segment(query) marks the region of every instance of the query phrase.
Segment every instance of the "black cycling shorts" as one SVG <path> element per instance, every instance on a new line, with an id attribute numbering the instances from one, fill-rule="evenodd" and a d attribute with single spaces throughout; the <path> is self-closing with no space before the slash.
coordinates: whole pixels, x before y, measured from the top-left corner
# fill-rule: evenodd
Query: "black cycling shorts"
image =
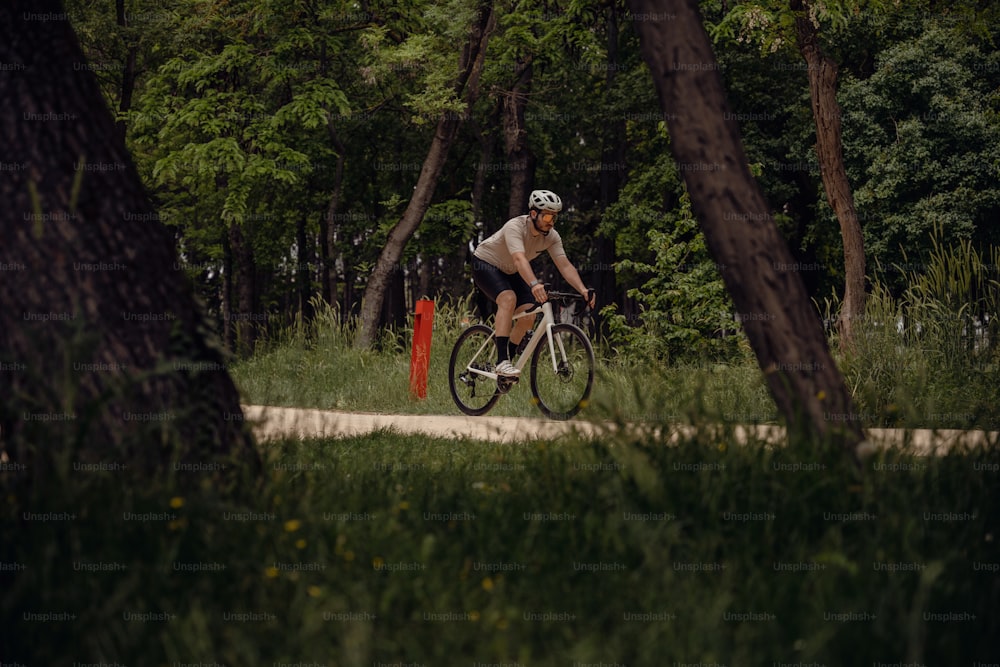
<path id="1" fill-rule="evenodd" d="M 528 304 L 534 304 L 536 301 L 532 294 L 531 289 L 519 273 L 506 274 L 497 267 L 473 255 L 471 263 L 472 267 L 472 274 L 475 285 L 495 303 L 498 295 L 502 292 L 508 290 L 513 290 L 517 298 L 516 307 Z"/>

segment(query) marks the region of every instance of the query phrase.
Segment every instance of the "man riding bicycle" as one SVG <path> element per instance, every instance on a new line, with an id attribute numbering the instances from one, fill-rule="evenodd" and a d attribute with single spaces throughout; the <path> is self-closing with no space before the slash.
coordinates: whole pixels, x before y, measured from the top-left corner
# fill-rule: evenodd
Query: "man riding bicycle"
<path id="1" fill-rule="evenodd" d="M 514 352 L 532 323 L 529 317 L 520 318 L 515 326 L 511 325 L 513 316 L 547 300 L 546 290 L 532 270 L 530 262 L 546 250 L 562 276 L 575 290 L 588 299 L 588 289 L 582 281 L 577 270 L 566 256 L 560 235 L 553 229 L 557 216 L 562 209 L 561 199 L 553 192 L 546 190 L 534 190 L 529 197 L 529 213 L 509 220 L 501 229 L 481 243 L 473 253 L 472 272 L 474 283 L 486 296 L 497 304 L 495 323 L 497 354 L 496 375 L 516 379 L 521 372 L 511 362 Z M 596 300 L 591 293 L 588 305 L 593 308 Z"/>

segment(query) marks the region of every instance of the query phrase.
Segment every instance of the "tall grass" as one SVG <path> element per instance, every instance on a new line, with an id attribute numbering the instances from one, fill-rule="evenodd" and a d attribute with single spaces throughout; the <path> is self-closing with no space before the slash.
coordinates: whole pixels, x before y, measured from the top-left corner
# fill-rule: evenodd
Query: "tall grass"
<path id="1" fill-rule="evenodd" d="M 935 242 L 927 262 L 906 270 L 908 287 L 898 296 L 893 296 L 876 275 L 855 340 L 841 360 L 842 370 L 869 425 L 916 426 L 931 428 L 1000 428 L 1000 249 L 991 249 L 985 257 L 967 241 L 947 248 Z"/>
<path id="2" fill-rule="evenodd" d="M 412 319 L 406 329 L 384 333 L 377 350 L 359 350 L 352 347 L 357 324 L 354 320 L 342 321 L 337 311 L 324 304 L 318 304 L 316 316 L 310 326 L 293 329 L 277 340 L 265 345 L 251 360 L 234 366 L 232 373 L 246 400 L 253 403 L 343 410 L 429 412 L 441 409 L 448 397 L 446 379 L 448 356 L 459 327 L 452 316 L 460 310 L 447 304 L 438 304 L 432 341 L 430 377 L 445 379 L 445 384 L 431 386 L 427 402 L 411 401 L 409 394 L 409 354 L 403 343 L 412 336 Z"/>
<path id="3" fill-rule="evenodd" d="M 996 587 L 1000 450 L 994 447 L 921 460 L 900 451 L 884 452 L 857 471 L 829 448 L 802 442 L 777 450 L 758 444 L 736 447 L 729 431 L 707 429 L 668 448 L 647 431 L 608 433 L 589 441 L 572 438 L 514 446 L 376 433 L 361 438 L 274 443 L 265 450 L 266 466 L 256 494 L 238 496 L 176 479 L 207 474 L 173 470 L 140 484 L 125 471 L 76 472 L 55 483 L 6 486 L 0 526 L 0 562 L 4 563 L 0 648 L 6 664 L 319 664 L 332 666 L 511 664 L 550 666 L 595 663 L 657 666 L 684 663 L 741 665 L 910 663 L 955 665 L 997 661 L 1000 589 Z M 42 512 L 72 512 L 73 518 L 44 520 Z"/>
<path id="4" fill-rule="evenodd" d="M 908 288 L 893 296 L 875 274 L 864 317 L 855 326 L 855 342 L 843 353 L 835 336 L 830 342 L 866 427 L 895 426 L 930 428 L 999 428 L 1000 418 L 1000 248 L 980 253 L 967 242 L 948 248 L 937 243 L 925 263 L 906 269 Z M 333 310 L 322 308 L 310 329 L 293 331 L 233 369 L 234 377 L 248 403 L 376 412 L 431 414 L 460 414 L 448 394 L 447 368 L 451 348 L 464 325 L 475 320 L 468 300 L 443 300 L 436 307 L 427 400 L 415 401 L 409 395 L 409 344 L 413 326 L 389 333 L 378 350 L 356 351 L 351 345 L 354 324 L 342 322 Z M 597 345 L 598 373 L 591 406 L 578 419 L 641 421 L 719 421 L 747 423 L 776 422 L 779 416 L 748 347 L 730 363 L 660 363 L 638 351 Z M 493 415 L 540 416 L 530 403 L 528 383 L 524 381 L 494 407 Z M 827 303 L 828 315 L 836 312 L 838 302 Z"/>
<path id="5" fill-rule="evenodd" d="M 310 327 L 292 330 L 263 347 L 253 358 L 235 365 L 231 371 L 246 403 L 355 411 L 419 414 L 461 414 L 450 397 L 447 375 L 451 349 L 464 327 L 477 321 L 468 300 L 443 300 L 436 303 L 426 401 L 414 399 L 409 394 L 410 341 L 412 337 L 412 318 L 404 329 L 389 332 L 375 350 L 358 350 L 352 347 L 355 325 L 350 319 L 345 323 L 330 307 L 319 305 L 316 318 Z M 669 417 L 682 420 L 695 413 L 752 421 L 775 420 L 776 411 L 755 364 L 749 356 L 734 364 L 682 364 L 663 366 L 595 345 L 598 361 L 597 379 L 589 408 L 582 418 L 654 421 Z M 519 383 L 489 414 L 504 416 L 542 416 L 530 401 L 528 382 Z"/>

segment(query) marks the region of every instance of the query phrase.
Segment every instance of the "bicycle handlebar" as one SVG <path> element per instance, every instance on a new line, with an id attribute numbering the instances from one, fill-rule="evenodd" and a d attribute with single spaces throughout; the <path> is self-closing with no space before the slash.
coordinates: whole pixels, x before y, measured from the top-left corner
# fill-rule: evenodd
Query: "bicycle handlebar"
<path id="1" fill-rule="evenodd" d="M 549 301 L 565 302 L 577 300 L 584 301 L 586 307 L 589 309 L 589 303 L 595 292 L 595 289 L 588 289 L 588 294 L 585 298 L 582 294 L 546 290 L 546 294 Z"/>

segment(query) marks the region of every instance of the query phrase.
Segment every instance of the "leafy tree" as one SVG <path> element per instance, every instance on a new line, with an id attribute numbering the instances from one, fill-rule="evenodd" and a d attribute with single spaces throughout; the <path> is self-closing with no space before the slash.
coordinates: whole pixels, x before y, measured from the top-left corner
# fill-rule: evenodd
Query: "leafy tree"
<path id="1" fill-rule="evenodd" d="M 901 43 L 891 46 L 878 56 L 874 72 L 868 78 L 850 77 L 843 82 L 842 97 L 845 114 L 845 153 L 851 178 L 857 183 L 857 204 L 865 222 L 866 242 L 889 275 L 884 277 L 891 288 L 898 291 L 904 283 L 904 276 L 931 251 L 931 232 L 938 226 L 941 231 L 940 243 L 952 244 L 966 238 L 981 246 L 1000 242 L 995 222 L 1000 214 L 1000 95 L 1000 54 L 983 43 L 970 38 L 968 24 L 933 17 L 921 23 L 919 31 Z"/>
<path id="2" fill-rule="evenodd" d="M 761 186 L 771 207 L 772 216 L 796 259 L 796 266 L 812 297 L 842 291 L 844 282 L 843 254 L 839 228 L 823 197 L 815 151 L 815 122 L 809 101 L 806 65 L 797 52 L 786 49 L 761 54 L 759 45 L 736 41 L 718 47 L 720 71 L 745 143 L 751 171 Z"/>
<path id="3" fill-rule="evenodd" d="M 673 287 L 655 272 L 676 264 L 675 253 L 698 247 L 698 233 L 684 227 L 682 176 L 666 155 L 672 140 L 640 56 L 636 25 L 621 2 L 524 0 L 496 5 L 496 27 L 481 67 L 480 94 L 471 104 L 454 94 L 457 44 L 464 42 L 471 3 L 328 2 L 163 0 L 148 3 L 71 1 L 72 14 L 108 101 L 119 113 L 143 178 L 173 234 L 181 258 L 230 346 L 248 351 L 259 333 L 309 317 L 311 297 L 320 296 L 346 317 L 359 315 L 360 300 L 395 225 L 400 221 L 443 110 L 461 119 L 419 229 L 389 265 L 385 298 L 376 315 L 381 324 L 402 322 L 410 299 L 471 289 L 463 259 L 474 221 L 488 234 L 522 208 L 525 191 L 535 186 L 556 189 L 568 204 L 560 221 L 568 251 L 589 284 L 602 289 L 601 304 L 615 303 L 615 316 L 670 328 L 695 311 L 681 306 L 719 280 L 710 272 L 684 272 Z M 955 51 L 965 44 L 979 49 L 981 79 L 950 95 L 957 109 L 980 103 L 985 127 L 991 127 L 991 20 L 974 2 L 864 3 L 846 1 L 809 4 L 822 29 L 822 48 L 839 66 L 849 176 L 868 198 L 859 218 L 879 233 L 867 236 L 872 258 L 886 268 L 901 260 L 896 249 L 915 215 L 924 225 L 941 211 L 980 243 L 991 208 L 992 186 L 968 172 L 969 164 L 991 165 L 994 134 L 962 130 L 975 150 L 967 155 L 951 124 L 895 147 L 894 105 L 911 104 L 914 96 L 881 70 L 884 54 L 920 37 L 930 14 L 952 30 Z M 811 296 L 820 298 L 845 280 L 834 213 L 823 194 L 806 64 L 796 46 L 796 14 L 787 2 L 706 2 L 701 3 L 720 44 L 718 60 L 743 137 L 752 173 L 760 182 Z M 921 150 L 940 155 L 963 153 L 967 162 L 945 165 L 910 188 L 898 166 Z M 134 54 L 135 95 L 124 105 L 128 61 Z M 950 179 L 963 184 L 956 194 L 933 201 L 922 190 L 949 191 Z M 872 112 L 868 92 L 879 97 Z"/>
<path id="4" fill-rule="evenodd" d="M 304 234 L 309 214 L 299 203 L 288 214 L 289 191 L 308 201 L 309 175 L 331 161 L 326 126 L 331 115 L 349 113 L 348 102 L 335 77 L 320 68 L 318 40 L 325 21 L 336 21 L 336 14 L 307 16 L 295 3 L 284 1 L 230 3 L 225 9 L 194 1 L 176 29 L 193 36 L 149 78 L 134 118 L 135 144 L 146 156 L 150 180 L 156 184 L 165 219 L 179 226 L 195 266 L 216 262 L 223 281 L 221 307 L 227 341 L 235 339 L 242 354 L 252 352 L 259 325 L 269 318 L 263 304 L 261 268 L 267 267 L 265 282 L 287 261 L 297 238 L 308 243 Z M 315 32 L 297 27 L 311 17 Z M 300 283 L 307 277 L 301 271 L 294 272 Z"/>
<path id="5" fill-rule="evenodd" d="M 739 2 L 715 28 L 716 38 L 747 39 L 759 42 L 765 51 L 777 51 L 785 45 L 794 44 L 805 61 L 809 84 L 811 106 L 815 123 L 815 150 L 828 203 L 840 225 L 844 259 L 844 294 L 838 322 L 841 344 L 850 344 L 853 323 L 863 315 L 865 295 L 865 255 L 863 237 L 842 155 L 841 113 L 836 97 L 838 70 L 837 62 L 827 52 L 821 41 L 821 25 L 825 22 L 841 28 L 846 24 L 851 13 L 859 12 L 861 3 L 841 2 L 813 2 L 809 0 L 776 0 L 772 2 Z"/>
<path id="6" fill-rule="evenodd" d="M 692 215 L 689 197 L 684 193 L 677 211 L 662 216 L 673 226 L 666 231 L 650 228 L 646 235 L 656 258 L 652 264 L 627 259 L 619 260 L 618 265 L 622 271 L 632 271 L 649 277 L 641 286 L 629 291 L 643 309 L 643 327 L 626 328 L 620 315 L 613 319 L 613 329 L 622 332 L 611 341 L 628 344 L 630 355 L 644 354 L 653 359 L 672 361 L 731 360 L 740 348 L 739 324 L 733 319 L 733 307 L 720 275 L 719 267 L 712 260 L 697 221 Z"/>
<path id="7" fill-rule="evenodd" d="M 488 41 L 495 22 L 492 0 L 483 0 L 474 5 L 459 5 L 428 10 L 428 14 L 441 30 L 437 37 L 416 35 L 407 40 L 395 53 L 396 58 L 440 56 L 456 36 L 456 26 L 463 26 L 468 32 L 460 61 L 457 75 L 449 75 L 448 69 L 439 66 L 427 69 L 426 90 L 410 97 L 407 103 L 437 119 L 437 127 L 421 169 L 413 194 L 399 221 L 391 230 L 366 286 L 355 345 L 360 348 L 370 347 L 375 340 L 380 314 L 390 277 L 394 272 L 408 240 L 419 225 L 431 203 L 438 178 L 442 171 L 449 151 L 464 118 L 478 94 L 479 80 Z M 436 42 L 437 51 L 428 47 L 428 42 Z"/>
<path id="8" fill-rule="evenodd" d="M 574 2 L 566 3 L 535 3 L 520 5 L 534 10 L 519 12 L 508 21 L 518 27 L 519 33 L 505 34 L 501 43 L 526 41 L 530 46 L 534 64 L 533 93 L 528 99 L 524 123 L 530 152 L 537 157 L 535 180 L 538 186 L 556 190 L 563 198 L 565 207 L 560 224 L 569 255 L 581 270 L 583 280 L 597 291 L 598 303 L 609 303 L 626 295 L 617 289 L 614 265 L 620 254 L 616 250 L 616 225 L 607 223 L 608 212 L 629 177 L 631 147 L 626 139 L 627 116 L 637 97 L 652 103 L 652 92 L 648 80 L 643 78 L 636 36 L 629 28 L 626 10 L 621 3 Z M 524 212 L 526 192 L 518 196 L 512 182 L 510 212 Z M 554 270 L 541 270 L 549 279 L 557 280 Z M 523 32 L 531 36 L 530 41 L 516 36 Z"/>

